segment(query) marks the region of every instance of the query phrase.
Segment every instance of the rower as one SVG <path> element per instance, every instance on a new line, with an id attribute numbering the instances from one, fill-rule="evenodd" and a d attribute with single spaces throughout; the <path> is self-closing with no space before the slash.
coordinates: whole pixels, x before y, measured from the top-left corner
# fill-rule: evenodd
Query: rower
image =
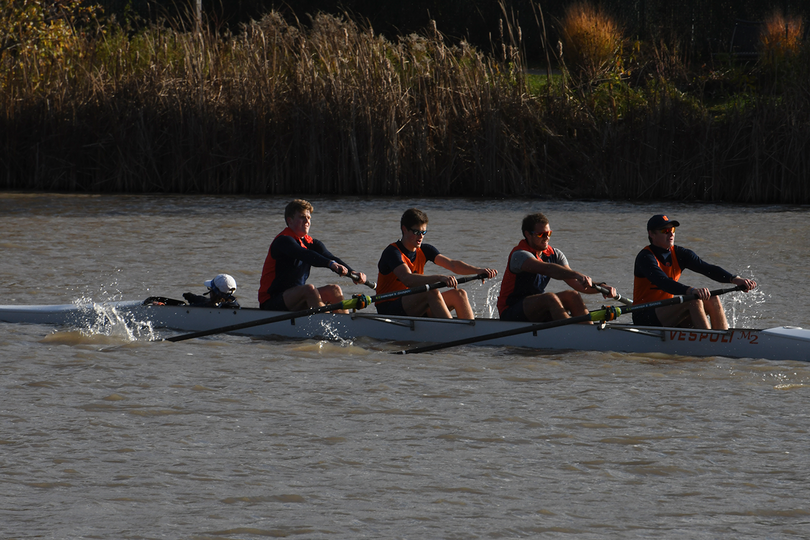
<path id="1" fill-rule="evenodd" d="M 474 314 L 465 290 L 457 288 L 458 280 L 453 275 L 424 275 L 425 263 L 429 261 L 456 274 L 467 275 L 484 275 L 491 279 L 497 275 L 497 271 L 493 269 L 476 267 L 459 260 L 452 259 L 442 254 L 432 245 L 422 243 L 427 232 L 428 218 L 426 212 L 413 208 L 405 211 L 400 220 L 401 239 L 385 247 L 378 264 L 379 271 L 377 291 L 378 295 L 441 282 L 452 289 L 444 292 L 435 289 L 430 291 L 377 302 L 376 306 L 378 313 L 388 315 L 429 316 L 437 318 L 452 318 L 451 310 L 455 310 L 458 319 L 474 319 Z"/>
<path id="2" fill-rule="evenodd" d="M 287 227 L 277 235 L 271 244 L 263 267 L 258 298 L 261 309 L 277 311 L 297 311 L 337 303 L 343 301 L 343 294 L 339 285 L 331 284 L 319 287 L 306 283 L 312 266 L 327 268 L 341 276 L 348 275 L 358 284 L 366 283 L 366 276 L 361 272 L 356 272 L 346 263 L 331 253 L 322 242 L 309 236 L 313 207 L 307 200 L 295 199 L 286 206 L 284 216 Z"/>
<path id="3" fill-rule="evenodd" d="M 182 294 L 190 306 L 237 309 L 241 307 L 235 298 L 234 294 L 237 289 L 237 285 L 235 280 L 230 274 L 219 274 L 212 279 L 203 283 L 207 287 L 208 291 L 202 295 L 197 295 L 189 292 Z"/>
<path id="4" fill-rule="evenodd" d="M 710 295 L 709 289 L 690 287 L 679 282 L 683 270 L 688 269 L 721 283 L 730 283 L 740 286 L 745 293 L 757 287 L 756 282 L 733 274 L 718 266 L 709 264 L 701 260 L 695 252 L 674 244 L 675 228 L 680 226 L 679 222 L 659 214 L 651 217 L 647 223 L 647 233 L 650 244 L 641 250 L 635 259 L 634 272 L 634 305 L 667 299 L 677 295 L 697 295 L 698 299 L 679 304 L 632 312 L 634 324 L 649 326 L 675 326 L 704 329 L 728 330 L 728 323 L 724 309 L 718 297 Z"/>
<path id="5" fill-rule="evenodd" d="M 616 290 L 612 287 L 603 286 L 601 291 L 595 287 L 590 277 L 570 268 L 566 257 L 559 249 L 551 247 L 549 242 L 552 231 L 547 217 L 541 213 L 529 214 L 523 219 L 521 228 L 523 239 L 510 251 L 497 305 L 501 319 L 513 321 L 532 322 L 547 322 L 572 317 L 580 317 L 589 313 L 579 293 L 594 294 L 604 291 L 603 296 L 607 298 L 616 298 Z M 551 279 L 561 280 L 574 290 L 553 293 L 544 291 Z"/>

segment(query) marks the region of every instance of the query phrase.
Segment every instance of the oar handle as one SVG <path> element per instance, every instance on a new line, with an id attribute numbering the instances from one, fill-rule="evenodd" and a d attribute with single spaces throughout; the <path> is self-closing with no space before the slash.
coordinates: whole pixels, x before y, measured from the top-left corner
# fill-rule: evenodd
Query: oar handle
<path id="1" fill-rule="evenodd" d="M 484 280 L 488 279 L 488 273 L 482 273 L 477 275 L 469 276 L 465 276 L 457 279 L 459 284 L 465 283 L 471 281 L 480 280 Z"/>
<path id="2" fill-rule="evenodd" d="M 617 292 L 615 296 L 610 296 L 610 292 L 609 288 L 605 287 L 601 284 L 594 283 L 592 288 L 594 288 L 604 295 L 607 295 L 608 297 L 620 302 L 626 305 L 632 305 L 633 300 L 624 297 Z"/>
<path id="3" fill-rule="evenodd" d="M 355 281 L 359 281 L 360 277 L 359 272 L 354 271 L 349 273 L 349 277 L 353 280 Z M 369 281 L 368 278 L 367 279 L 363 284 L 372 289 L 376 289 L 377 284 L 373 281 Z"/>

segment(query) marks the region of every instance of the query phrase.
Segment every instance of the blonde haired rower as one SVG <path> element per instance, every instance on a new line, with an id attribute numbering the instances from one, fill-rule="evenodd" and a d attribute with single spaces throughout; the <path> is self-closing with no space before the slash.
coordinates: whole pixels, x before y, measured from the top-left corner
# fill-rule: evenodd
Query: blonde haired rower
<path id="1" fill-rule="evenodd" d="M 263 267 L 258 297 L 261 309 L 280 311 L 296 311 L 318 307 L 343 301 L 342 289 L 336 283 L 318 287 L 306 283 L 312 266 L 327 268 L 342 276 L 355 272 L 349 265 L 328 251 L 322 242 L 309 236 L 313 207 L 307 200 L 295 199 L 285 207 L 285 219 L 287 227 L 277 235 L 271 244 Z M 358 272 L 355 282 L 361 284 L 366 282 L 365 274 Z"/>

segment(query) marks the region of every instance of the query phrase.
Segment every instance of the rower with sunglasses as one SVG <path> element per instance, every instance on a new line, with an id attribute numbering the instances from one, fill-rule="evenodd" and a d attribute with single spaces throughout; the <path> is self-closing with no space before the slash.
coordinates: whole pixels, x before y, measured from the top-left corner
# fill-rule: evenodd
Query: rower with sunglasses
<path id="1" fill-rule="evenodd" d="M 510 252 L 502 283 L 497 305 L 501 319 L 513 321 L 544 322 L 585 315 L 589 313 L 579 293 L 593 294 L 601 292 L 594 288 L 592 279 L 588 276 L 571 269 L 565 256 L 560 250 L 550 246 L 549 242 L 552 232 L 547 217 L 541 213 L 529 214 L 523 219 L 522 228 L 523 240 Z M 544 292 L 551 279 L 562 280 L 573 289 L 555 293 Z M 616 290 L 611 287 L 605 287 L 611 294 L 604 297 L 616 297 Z"/>
<path id="2" fill-rule="evenodd" d="M 451 289 L 443 292 L 436 289 L 421 293 L 398 297 L 394 299 L 376 302 L 377 313 L 388 315 L 429 316 L 437 318 L 452 318 L 451 310 L 455 310 L 458 319 L 474 319 L 474 314 L 465 290 L 456 288 L 458 283 L 453 275 L 424 275 L 425 263 L 429 261 L 456 274 L 465 275 L 487 274 L 488 279 L 497 276 L 497 271 L 492 269 L 476 267 L 459 260 L 452 259 L 442 254 L 433 245 L 422 243 L 427 232 L 428 218 L 425 212 L 412 208 L 405 211 L 400 220 L 401 239 L 387 246 L 381 256 L 378 266 L 379 272 L 376 291 L 378 295 L 441 282 Z"/>
<path id="3" fill-rule="evenodd" d="M 634 304 L 653 302 L 670 298 L 676 295 L 698 295 L 698 299 L 679 304 L 632 312 L 634 324 L 649 326 L 677 326 L 704 329 L 728 330 L 728 322 L 719 297 L 711 296 L 708 288 L 694 288 L 679 282 L 683 270 L 688 269 L 721 283 L 730 283 L 741 286 L 746 293 L 757 286 L 755 281 L 736 276 L 720 267 L 703 262 L 694 251 L 674 245 L 675 228 L 681 224 L 663 215 L 655 215 L 647 222 L 647 231 L 650 244 L 641 250 L 636 258 L 634 268 Z"/>

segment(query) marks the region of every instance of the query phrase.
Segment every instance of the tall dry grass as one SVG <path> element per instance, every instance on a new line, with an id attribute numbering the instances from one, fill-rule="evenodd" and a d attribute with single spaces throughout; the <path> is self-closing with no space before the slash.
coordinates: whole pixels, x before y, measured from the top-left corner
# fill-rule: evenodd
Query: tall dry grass
<path id="1" fill-rule="evenodd" d="M 581 85 L 588 85 L 597 81 L 608 73 L 615 70 L 620 59 L 620 53 L 624 39 L 623 33 L 619 24 L 601 8 L 586 1 L 576 1 L 568 6 L 560 22 L 560 34 L 562 38 L 562 50 L 561 59 L 576 82 Z"/>
<path id="2" fill-rule="evenodd" d="M 245 26 L 237 36 L 219 36 L 154 27 L 134 37 L 112 31 L 69 58 L 50 78 L 47 90 L 18 77 L 4 95 L 5 133 L 20 130 L 22 137 L 6 137 L 2 168 L 5 188 L 114 190 L 233 193 L 452 194 L 512 193 L 536 189 L 538 156 L 531 148 L 537 141 L 536 121 L 526 114 L 522 61 L 515 44 L 505 44 L 500 58 L 489 57 L 464 43 L 452 47 L 435 27 L 425 35 L 407 35 L 394 44 L 351 21 L 321 13 L 309 28 L 289 24 L 275 12 Z"/>
<path id="3" fill-rule="evenodd" d="M 763 90 L 775 93 L 780 93 L 795 80 L 800 77 L 802 45 L 802 16 L 785 17 L 780 10 L 776 8 L 766 20 L 760 35 L 760 53 L 757 67 L 759 72 L 759 83 Z"/>
<path id="4" fill-rule="evenodd" d="M 802 16 L 787 17 L 778 9 L 765 19 L 763 29 L 760 34 L 763 60 L 768 63 L 773 63 L 798 54 L 801 48 L 802 32 Z"/>
<path id="5" fill-rule="evenodd" d="M 489 56 L 465 44 L 452 46 L 435 27 L 420 35 L 401 36 L 395 43 L 348 19 L 320 14 L 307 26 L 287 23 L 278 13 L 270 13 L 233 35 L 185 32 L 154 26 L 134 36 L 109 26 L 104 34 L 83 37 L 46 62 L 24 54 L 0 57 L 4 83 L 0 95 L 0 188 L 56 191 L 370 195 L 590 197 L 624 199 L 675 199 L 750 202 L 810 203 L 810 106 L 805 86 L 797 83 L 777 99 L 754 100 L 719 117 L 660 77 L 641 89 L 614 80 L 583 96 L 556 90 L 534 98 L 525 91 L 519 29 L 504 21 L 502 46 Z M 41 78 L 24 76 L 38 68 Z M 796 64 L 807 72 L 808 60 Z"/>

